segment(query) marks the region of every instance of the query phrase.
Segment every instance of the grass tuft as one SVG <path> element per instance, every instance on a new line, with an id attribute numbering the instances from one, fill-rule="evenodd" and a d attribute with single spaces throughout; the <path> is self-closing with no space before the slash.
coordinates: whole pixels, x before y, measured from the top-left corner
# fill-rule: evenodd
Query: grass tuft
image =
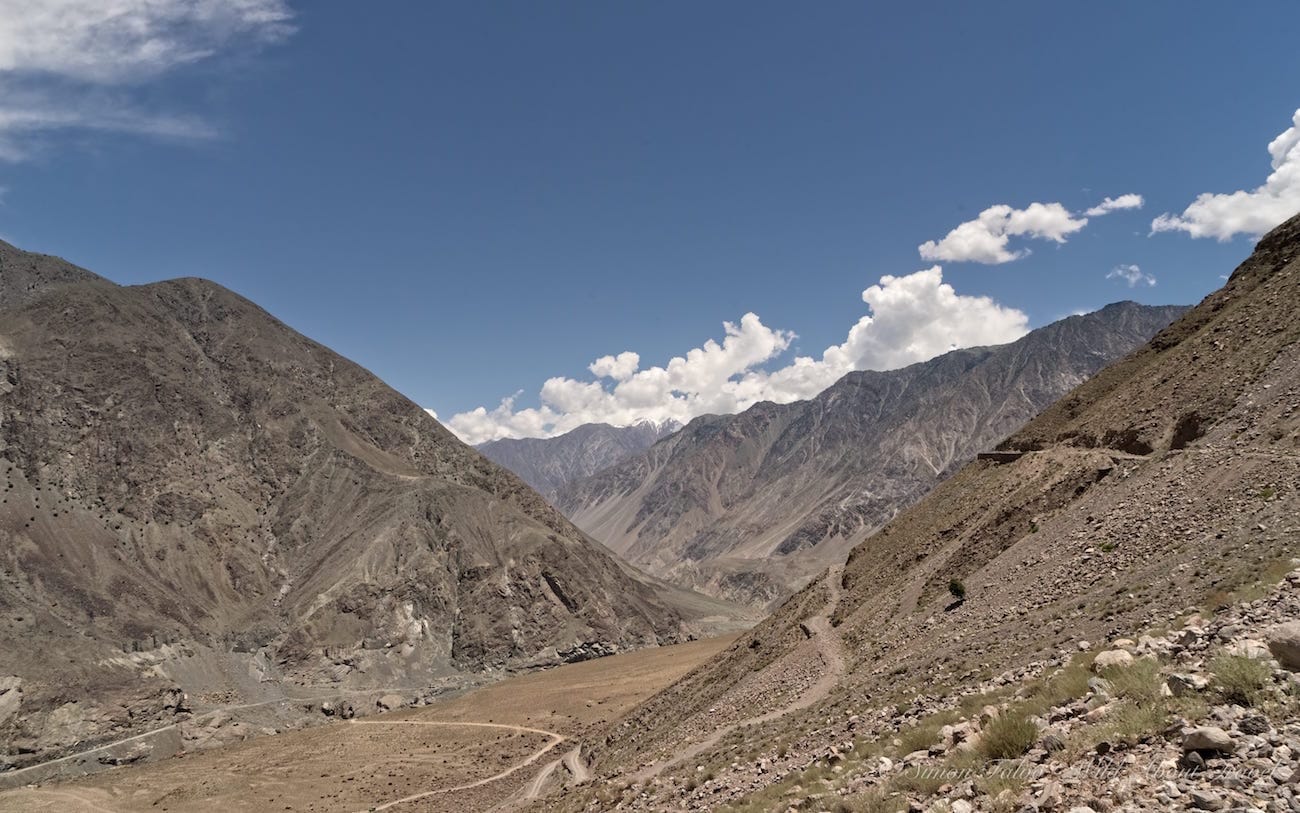
<path id="1" fill-rule="evenodd" d="M 1215 691 L 1227 702 L 1242 706 L 1252 707 L 1259 705 L 1272 678 L 1271 671 L 1266 663 L 1249 657 L 1223 654 L 1215 658 L 1210 665 Z"/>
<path id="2" fill-rule="evenodd" d="M 1037 724 L 1021 710 L 1009 710 L 988 724 L 983 732 L 979 745 L 980 750 L 988 760 L 1014 759 L 1026 753 L 1037 739 L 1039 732 Z"/>

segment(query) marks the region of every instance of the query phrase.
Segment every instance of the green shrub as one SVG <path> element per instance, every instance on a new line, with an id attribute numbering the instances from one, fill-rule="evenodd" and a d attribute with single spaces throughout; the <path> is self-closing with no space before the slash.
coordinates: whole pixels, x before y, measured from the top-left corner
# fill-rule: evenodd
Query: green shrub
<path id="1" fill-rule="evenodd" d="M 1111 684 L 1115 697 L 1131 700 L 1140 705 L 1154 705 L 1162 703 L 1162 686 L 1163 682 L 1158 662 L 1151 658 L 1143 657 L 1135 660 L 1131 665 L 1114 667 L 1103 670 L 1102 676 Z"/>
<path id="2" fill-rule="evenodd" d="M 1041 714 L 1057 706 L 1065 705 L 1084 696 L 1089 690 L 1088 682 L 1092 675 L 1090 670 L 1091 656 L 1083 655 L 1076 657 L 1067 665 L 1039 683 L 1026 703 L 1026 711 Z"/>
<path id="3" fill-rule="evenodd" d="M 1014 759 L 1023 755 L 1030 749 L 1037 739 L 1039 732 L 1037 724 L 1022 711 L 1009 710 L 988 724 L 982 733 L 979 745 L 981 752 L 990 760 Z"/>
<path id="4" fill-rule="evenodd" d="M 1218 694 L 1227 702 L 1245 706 L 1255 706 L 1260 702 L 1262 694 L 1271 681 L 1271 671 L 1265 662 L 1248 657 L 1224 654 L 1217 657 L 1210 663 L 1210 670 L 1213 676 L 1213 685 Z"/>
<path id="5" fill-rule="evenodd" d="M 954 578 L 948 583 L 948 589 L 950 593 L 956 601 L 961 602 L 965 600 L 966 596 L 966 589 L 964 584 L 961 580 Z"/>
<path id="6" fill-rule="evenodd" d="M 1164 729 L 1169 718 L 1163 703 L 1145 704 L 1126 702 L 1110 715 L 1102 729 L 1108 734 L 1108 738 L 1117 741 L 1121 741 L 1129 745 L 1134 745 L 1152 738 Z"/>

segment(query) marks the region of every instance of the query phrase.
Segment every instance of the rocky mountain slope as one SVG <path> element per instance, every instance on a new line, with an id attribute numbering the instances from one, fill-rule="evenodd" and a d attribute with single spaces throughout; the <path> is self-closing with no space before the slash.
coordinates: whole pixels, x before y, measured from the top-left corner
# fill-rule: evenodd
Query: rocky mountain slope
<path id="1" fill-rule="evenodd" d="M 513 472 L 549 500 L 554 501 L 560 490 L 571 482 L 588 477 L 648 448 L 659 440 L 681 428 L 681 424 L 669 420 L 661 424 L 646 421 L 631 426 L 619 427 L 601 423 L 586 424 L 559 436 L 547 438 L 502 439 L 481 444 L 475 447 L 488 458 Z"/>
<path id="2" fill-rule="evenodd" d="M 1300 552 L 1300 330 L 1300 215 L 1266 235 L 1226 284 L 1132 355 L 1090 379 L 1007 440 L 998 459 L 974 460 L 853 550 L 845 566 L 823 574 L 727 651 L 611 726 L 591 743 L 599 784 L 551 799 L 551 810 L 1070 810 L 1243 809 L 1294 810 L 1296 687 L 1300 662 L 1258 642 L 1287 638 L 1269 626 L 1294 617 L 1294 593 L 1270 593 Z M 970 772 L 950 781 L 903 770 L 940 757 L 972 733 L 980 738 L 952 763 Z M 998 785 L 992 766 L 1001 757 L 1024 761 L 1028 774 L 1019 785 Z M 1160 776 L 1170 755 L 1179 767 L 1209 765 L 1203 777 Z M 1154 682 L 1176 681 L 1178 691 L 1215 692 L 1174 704 Z M 1124 652 L 1079 665 L 1075 656 L 1099 649 Z M 1221 759 L 1241 754 L 1241 766 L 1268 774 L 1223 770 Z M 1110 684 L 1088 683 L 1090 664 Z M 1015 725 L 990 726 L 1005 710 Z M 1237 657 L 1221 670 L 1209 658 Z"/>
<path id="3" fill-rule="evenodd" d="M 848 550 L 971 458 L 992 446 L 1105 365 L 1135 349 L 1186 309 L 1178 307 L 1150 307 L 1127 302 L 1052 323 L 1009 345 L 958 350 L 899 370 L 852 372 L 814 399 L 787 404 L 761 403 L 736 416 L 704 416 L 642 454 L 562 490 L 556 504 L 582 528 L 632 562 L 666 578 L 727 598 L 761 604 L 786 596 L 831 562 L 842 561 Z"/>
<path id="4" fill-rule="evenodd" d="M 122 288 L 59 260 L 0 245 L 0 686 L 0 738 L 11 764 L 29 763 L 64 748 L 215 708 L 274 708 L 289 692 L 399 688 L 408 693 L 470 673 L 577 659 L 680 639 L 688 619 L 719 608 L 658 586 L 616 561 L 518 479 L 457 440 L 425 412 L 355 364 L 293 331 L 248 301 L 210 282 L 193 278 Z"/>

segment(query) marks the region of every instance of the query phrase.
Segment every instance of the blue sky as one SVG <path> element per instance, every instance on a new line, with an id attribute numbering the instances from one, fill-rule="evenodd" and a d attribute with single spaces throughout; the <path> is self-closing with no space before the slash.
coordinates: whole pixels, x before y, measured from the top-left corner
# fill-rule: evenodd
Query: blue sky
<path id="1" fill-rule="evenodd" d="M 557 432 L 585 419 L 667 418 L 742 407 L 756 398 L 804 396 L 847 367 L 899 365 L 953 345 L 1002 337 L 1122 298 L 1170 304 L 1199 301 L 1246 255 L 1261 224 L 1300 199 L 1293 163 L 1256 196 L 1217 199 L 1152 235 L 1154 217 L 1182 213 L 1199 194 L 1257 190 L 1271 173 L 1269 148 L 1300 108 L 1300 3 L 1134 3 L 812 3 L 354 3 L 215 0 L 201 16 L 179 0 L 0 0 L 0 235 L 26 249 L 55 253 L 129 285 L 183 275 L 206 276 L 248 296 L 293 326 L 363 364 L 443 419 L 484 406 L 456 426 L 466 438 Z M 922 257 L 918 249 L 997 204 L 1021 211 L 1036 201 L 1060 210 L 1002 219 L 1029 232 L 1009 237 L 1006 252 L 1032 252 L 1003 264 Z M 1129 194 L 1145 202 L 1073 225 L 1104 198 Z M 865 327 L 863 293 L 887 274 L 899 278 L 869 298 L 877 319 Z M 511 410 L 491 410 L 518 391 Z"/>

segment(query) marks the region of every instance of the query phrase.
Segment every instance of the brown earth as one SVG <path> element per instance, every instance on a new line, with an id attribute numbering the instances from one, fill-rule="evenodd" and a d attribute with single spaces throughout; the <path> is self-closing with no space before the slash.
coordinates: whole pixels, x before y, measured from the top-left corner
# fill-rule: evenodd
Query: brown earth
<path id="1" fill-rule="evenodd" d="M 124 767 L 79 780 L 0 792 L 0 811 L 155 811 L 248 810 L 348 811 L 374 809 L 419 810 L 483 810 L 520 805 L 543 769 L 550 769 L 534 790 L 541 796 L 586 771 L 579 745 L 588 735 L 729 645 L 731 638 L 718 638 L 628 653 L 521 675 L 429 706 L 273 736 L 146 765 Z M 563 754 L 569 766 L 547 764 Z"/>

